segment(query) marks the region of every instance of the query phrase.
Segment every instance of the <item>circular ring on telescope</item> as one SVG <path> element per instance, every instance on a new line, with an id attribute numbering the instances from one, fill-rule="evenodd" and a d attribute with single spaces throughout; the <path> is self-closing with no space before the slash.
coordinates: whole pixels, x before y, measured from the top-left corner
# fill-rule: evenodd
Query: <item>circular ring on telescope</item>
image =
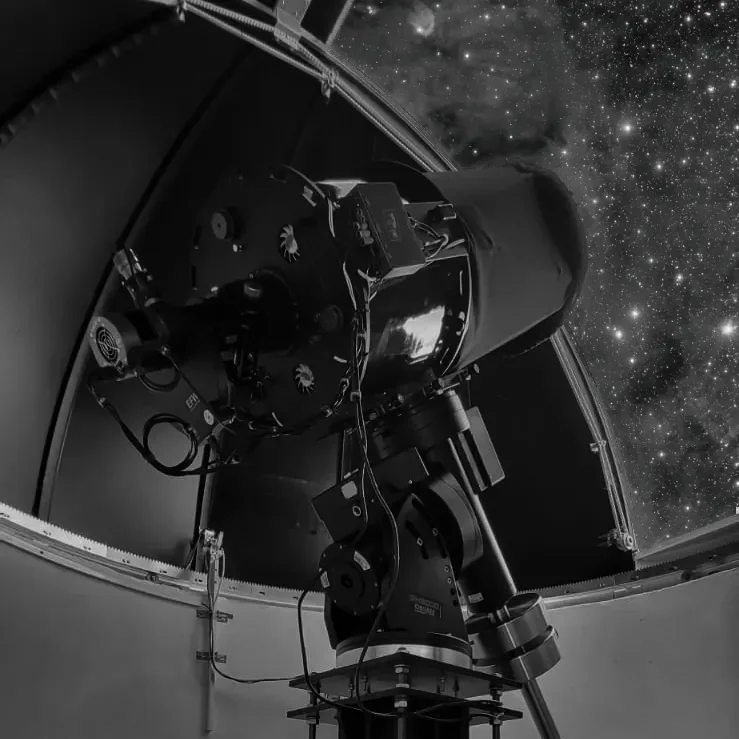
<path id="1" fill-rule="evenodd" d="M 506 617 L 510 619 L 498 626 L 495 630 L 503 652 L 508 653 L 520 648 L 533 641 L 546 632 L 549 625 L 546 619 L 541 598 L 535 594 L 516 594 L 506 605 L 504 611 Z"/>
<path id="2" fill-rule="evenodd" d="M 363 663 L 381 657 L 402 652 L 429 659 L 446 664 L 468 669 L 472 668 L 471 646 L 465 641 L 448 635 L 430 634 L 416 640 L 406 634 L 389 632 L 376 635 L 375 642 L 368 648 Z M 336 648 L 336 667 L 344 667 L 356 664 L 363 649 L 365 636 L 358 636 L 341 642 Z"/>

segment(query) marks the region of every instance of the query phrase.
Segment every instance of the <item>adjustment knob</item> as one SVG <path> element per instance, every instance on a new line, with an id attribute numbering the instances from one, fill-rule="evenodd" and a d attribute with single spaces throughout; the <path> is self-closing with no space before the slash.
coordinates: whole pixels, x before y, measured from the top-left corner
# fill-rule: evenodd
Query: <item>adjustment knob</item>
<path id="1" fill-rule="evenodd" d="M 211 229 L 214 236 L 220 240 L 232 240 L 236 234 L 237 226 L 236 220 L 232 212 L 226 209 L 222 209 L 214 212 L 211 217 Z"/>
<path id="2" fill-rule="evenodd" d="M 354 615 L 365 615 L 372 612 L 379 602 L 380 584 L 375 567 L 361 552 L 345 545 L 333 543 L 323 553 L 320 560 L 320 567 L 322 571 L 321 584 L 325 593 L 341 610 Z"/>
<path id="3" fill-rule="evenodd" d="M 316 318 L 317 323 L 319 328 L 322 333 L 335 333 L 342 329 L 343 321 L 343 315 L 341 310 L 335 305 L 328 305 L 322 309 Z"/>

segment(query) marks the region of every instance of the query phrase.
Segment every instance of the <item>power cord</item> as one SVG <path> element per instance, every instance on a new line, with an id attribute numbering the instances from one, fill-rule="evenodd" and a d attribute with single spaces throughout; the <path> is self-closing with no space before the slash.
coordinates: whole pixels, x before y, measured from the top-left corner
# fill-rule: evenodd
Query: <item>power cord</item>
<path id="1" fill-rule="evenodd" d="M 321 569 L 313 580 L 302 592 L 297 601 L 297 614 L 299 639 L 304 680 L 309 690 L 318 702 L 340 709 L 349 708 L 347 709 L 358 710 L 353 706 L 347 705 L 343 705 L 324 696 L 320 692 L 312 683 L 309 670 L 308 661 L 303 622 L 302 610 L 303 602 L 308 594 L 318 582 L 325 571 Z"/>
<path id="2" fill-rule="evenodd" d="M 122 418 L 113 403 L 97 391 L 94 373 L 88 377 L 87 387 L 99 406 L 105 410 L 112 416 L 131 445 L 137 450 L 144 460 L 162 474 L 174 477 L 198 476 L 215 472 L 232 467 L 238 463 L 233 453 L 224 463 L 206 463 L 195 469 L 187 469 L 197 456 L 197 439 L 194 429 L 184 420 L 171 414 L 157 414 L 148 419 L 144 426 L 143 442 L 138 439 L 135 434 Z M 172 425 L 184 434 L 190 441 L 191 447 L 182 461 L 174 465 L 166 465 L 159 461 L 149 447 L 149 437 L 152 431 L 156 426 L 165 423 Z M 196 451 L 193 456 L 193 445 Z M 210 441 L 215 444 L 215 439 Z"/>
<path id="3" fill-rule="evenodd" d="M 358 707 L 368 715 L 385 718 L 396 718 L 395 714 L 391 714 L 374 711 L 363 704 L 360 689 L 360 674 L 367 652 L 384 616 L 398 581 L 400 566 L 400 543 L 397 522 L 393 513 L 378 485 L 368 457 L 366 424 L 361 401 L 361 393 L 358 393 L 359 397 L 355 399 L 357 418 L 357 429 L 360 436 L 360 444 L 366 470 L 374 493 L 381 505 L 390 523 L 393 542 L 393 567 L 388 588 L 382 599 L 377 613 L 363 645 L 359 658 L 354 671 L 353 682 Z"/>
<path id="4" fill-rule="evenodd" d="M 217 615 L 216 605 L 220 595 L 222 583 L 225 576 L 225 553 L 222 549 L 218 554 L 218 566 L 217 583 L 212 582 L 215 568 L 210 567 L 206 584 L 209 609 L 209 655 L 211 668 L 219 675 L 227 680 L 241 684 L 254 684 L 278 682 L 285 682 L 291 680 L 291 677 L 242 678 L 235 677 L 224 672 L 218 667 L 215 657 L 215 622 Z"/>
<path id="5" fill-rule="evenodd" d="M 253 684 L 287 682 L 294 678 L 291 677 L 238 678 L 224 672 L 218 666 L 215 660 L 215 622 L 217 615 L 216 605 L 220 596 L 222 584 L 225 574 L 225 552 L 221 551 L 218 556 L 218 567 L 217 582 L 213 582 L 211 574 L 214 570 L 210 568 L 207 583 L 207 589 L 209 605 L 209 632 L 210 660 L 211 666 L 216 673 L 226 679 L 241 684 Z M 302 612 L 304 601 L 324 572 L 320 569 L 316 576 L 306 589 L 302 591 L 297 603 L 299 638 L 304 679 L 307 686 L 318 702 L 340 709 L 361 710 L 358 706 L 343 705 L 322 695 L 312 682 L 309 670 Z M 413 715 L 441 723 L 459 723 L 460 718 L 444 718 L 427 715 L 437 710 L 464 705 L 479 708 L 476 714 L 470 714 L 467 718 L 482 716 L 492 719 L 496 718 L 495 714 L 482 710 L 496 705 L 491 701 L 452 701 L 422 709 L 407 715 Z M 386 714 L 378 712 L 369 712 L 373 715 L 384 718 L 397 718 L 396 714 Z M 364 711 L 370 711 L 365 706 Z"/>
<path id="6" fill-rule="evenodd" d="M 371 278 L 364 274 L 360 274 L 368 284 L 363 293 L 363 304 L 360 309 L 351 280 L 344 265 L 344 273 L 351 300 L 355 310 L 355 350 L 352 362 L 352 379 L 355 386 L 352 390 L 351 397 L 355 404 L 355 419 L 362 455 L 361 489 L 364 497 L 364 478 L 366 474 L 370 481 L 374 493 L 381 505 L 390 523 L 393 541 L 393 567 L 388 588 L 381 601 L 379 609 L 365 640 L 353 677 L 353 685 L 358 708 L 368 715 L 385 718 L 395 718 L 395 715 L 374 711 L 363 704 L 360 689 L 360 672 L 368 650 L 384 616 L 395 589 L 399 575 L 400 553 L 399 533 L 395 516 L 379 488 L 369 459 L 367 447 L 368 443 L 366 424 L 362 404 L 361 388 L 369 356 L 370 314 L 370 302 L 369 298 Z M 366 512 L 366 496 L 363 503 Z"/>
<path id="7" fill-rule="evenodd" d="M 359 438 L 363 461 L 361 476 L 361 490 L 366 510 L 366 500 L 364 490 L 364 476 L 369 477 L 373 491 L 390 522 L 393 541 L 393 568 L 388 589 L 381 601 L 380 607 L 364 642 L 353 676 L 353 688 L 357 701 L 357 707 L 366 714 L 380 718 L 397 718 L 396 714 L 374 711 L 363 704 L 360 688 L 360 679 L 361 669 L 372 641 L 379 628 L 398 581 L 400 565 L 400 550 L 399 533 L 396 519 L 376 480 L 369 458 L 367 430 L 362 403 L 361 385 L 368 358 L 370 321 L 369 294 L 370 281 L 366 275 L 360 275 L 367 280 L 368 285 L 364 295 L 364 308 L 362 325 L 355 335 L 355 351 L 352 377 L 356 384 L 351 396 L 355 403 L 356 419 L 356 427 Z M 478 715 L 484 715 L 490 718 L 495 718 L 495 714 L 485 713 L 482 709 L 490 707 L 491 702 L 465 700 L 441 703 L 427 708 L 407 713 L 406 716 L 415 716 L 444 723 L 457 723 L 462 718 L 446 719 L 427 715 L 433 711 L 454 705 L 463 705 L 480 709 L 476 715 L 469 714 L 468 718 L 473 718 Z M 345 270 L 345 276 L 357 317 L 362 316 L 349 276 Z M 306 665 L 304 669 L 307 684 L 317 698 L 332 705 L 338 705 L 320 696 L 310 683 Z M 299 598 L 299 625 L 301 629 L 301 644 L 303 646 L 302 621 Z M 355 547 L 361 535 L 354 540 Z M 366 530 L 366 523 L 361 532 Z M 307 590 L 300 597 L 305 597 Z"/>

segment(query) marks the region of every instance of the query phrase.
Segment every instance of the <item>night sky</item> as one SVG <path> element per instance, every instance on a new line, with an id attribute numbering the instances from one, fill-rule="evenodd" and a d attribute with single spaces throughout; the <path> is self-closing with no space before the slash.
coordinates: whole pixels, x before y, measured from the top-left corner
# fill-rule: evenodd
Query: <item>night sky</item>
<path id="1" fill-rule="evenodd" d="M 425 125 L 462 167 L 487 166 L 510 157 L 525 158 L 556 170 L 568 184 L 580 206 L 588 233 L 591 264 L 588 282 L 568 326 L 607 406 L 626 471 L 632 519 L 641 550 L 739 511 L 739 413 L 737 409 L 737 371 L 739 367 L 739 203 L 739 9 L 737 1 L 691 2 L 605 0 L 601 2 L 457 0 L 426 4 L 397 0 L 356 4 L 338 46 Z"/>

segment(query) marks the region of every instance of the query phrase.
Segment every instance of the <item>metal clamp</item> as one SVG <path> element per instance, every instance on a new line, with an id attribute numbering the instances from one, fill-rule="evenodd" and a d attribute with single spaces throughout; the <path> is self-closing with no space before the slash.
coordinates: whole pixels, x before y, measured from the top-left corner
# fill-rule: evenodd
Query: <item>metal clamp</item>
<path id="1" fill-rule="evenodd" d="M 327 68 L 322 76 L 321 85 L 321 91 L 326 100 L 330 100 L 332 92 L 336 87 L 338 82 L 338 72 L 333 68 Z"/>
<path id="2" fill-rule="evenodd" d="M 633 552 L 637 549 L 635 540 L 633 536 L 630 532 L 618 528 L 614 528 L 606 534 L 599 537 L 603 540 L 603 546 L 614 546 L 624 552 Z"/>

